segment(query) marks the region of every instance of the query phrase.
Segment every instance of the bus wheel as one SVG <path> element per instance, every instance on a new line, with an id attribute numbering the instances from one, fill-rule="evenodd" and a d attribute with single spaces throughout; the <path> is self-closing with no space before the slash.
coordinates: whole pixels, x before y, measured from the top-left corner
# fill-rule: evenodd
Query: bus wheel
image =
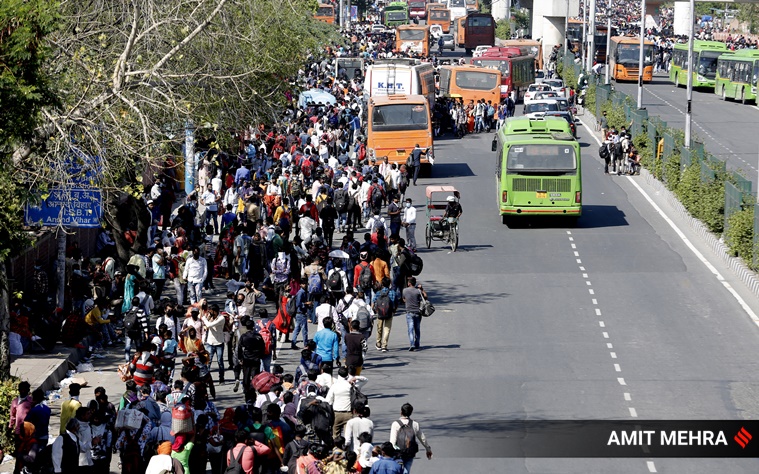
<path id="1" fill-rule="evenodd" d="M 745 105 L 746 104 L 745 95 L 745 89 L 742 89 L 741 92 L 740 98 L 741 104 Z"/>
<path id="2" fill-rule="evenodd" d="M 726 99 L 726 91 L 724 85 L 722 88 L 721 96 L 721 100 L 725 101 Z"/>

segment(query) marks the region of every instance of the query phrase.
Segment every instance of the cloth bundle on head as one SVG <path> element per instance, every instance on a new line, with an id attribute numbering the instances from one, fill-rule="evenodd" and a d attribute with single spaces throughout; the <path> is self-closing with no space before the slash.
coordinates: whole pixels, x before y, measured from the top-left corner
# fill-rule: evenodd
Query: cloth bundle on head
<path id="1" fill-rule="evenodd" d="M 182 434 L 178 434 L 175 438 L 174 442 L 171 447 L 172 451 L 179 452 L 184 447 L 186 436 Z"/>
<path id="2" fill-rule="evenodd" d="M 170 455 L 172 450 L 172 443 L 168 441 L 167 441 L 160 443 L 157 449 L 157 454 L 162 455 Z"/>

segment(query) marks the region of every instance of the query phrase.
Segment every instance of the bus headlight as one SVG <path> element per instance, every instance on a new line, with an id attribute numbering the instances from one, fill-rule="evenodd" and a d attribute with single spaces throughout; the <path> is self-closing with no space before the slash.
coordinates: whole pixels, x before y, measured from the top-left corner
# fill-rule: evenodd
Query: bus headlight
<path id="1" fill-rule="evenodd" d="M 699 75 L 698 76 L 697 74 L 697 80 L 700 82 L 704 82 L 708 80 L 703 76 Z"/>

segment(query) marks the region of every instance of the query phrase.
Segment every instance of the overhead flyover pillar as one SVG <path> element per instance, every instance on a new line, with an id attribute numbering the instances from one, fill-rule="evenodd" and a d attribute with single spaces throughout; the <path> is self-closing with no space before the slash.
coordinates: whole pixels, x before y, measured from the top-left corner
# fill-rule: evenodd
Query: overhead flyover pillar
<path id="1" fill-rule="evenodd" d="M 541 40 L 542 44 L 543 58 L 543 64 L 548 64 L 550 55 L 554 46 L 558 45 L 562 48 L 566 40 L 566 18 L 579 17 L 579 0 L 541 0 L 532 2 L 531 29 L 532 38 Z M 522 5 L 528 7 L 523 0 Z"/>

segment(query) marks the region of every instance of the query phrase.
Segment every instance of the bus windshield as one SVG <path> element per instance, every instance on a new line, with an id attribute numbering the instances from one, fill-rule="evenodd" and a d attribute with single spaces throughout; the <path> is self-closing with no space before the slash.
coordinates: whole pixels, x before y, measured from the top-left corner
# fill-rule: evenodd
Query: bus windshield
<path id="1" fill-rule="evenodd" d="M 430 15 L 431 19 L 436 20 L 449 20 L 450 18 L 450 12 L 447 10 L 441 10 L 437 9 L 439 10 L 431 10 Z"/>
<path id="2" fill-rule="evenodd" d="M 718 57 L 725 52 L 711 51 L 700 52 L 698 66 L 698 74 L 710 79 L 715 79 L 716 77 Z"/>
<path id="3" fill-rule="evenodd" d="M 387 11 L 386 13 L 386 17 L 388 21 L 401 21 L 406 20 L 407 16 L 405 11 Z"/>
<path id="4" fill-rule="evenodd" d="M 574 149 L 571 145 L 518 145 L 512 146 L 509 150 L 507 160 L 507 169 L 519 172 L 524 171 L 559 171 L 576 170 L 577 167 Z"/>
<path id="5" fill-rule="evenodd" d="M 467 21 L 469 27 L 492 27 L 492 17 L 488 16 L 488 17 L 474 16 L 468 18 L 468 23 Z"/>
<path id="6" fill-rule="evenodd" d="M 428 114 L 424 105 L 420 104 L 392 104 L 375 107 L 372 116 L 372 130 L 378 131 L 425 130 L 428 128 Z"/>
<path id="7" fill-rule="evenodd" d="M 450 8 L 465 7 L 465 0 L 448 0 L 448 7 Z"/>
<path id="8" fill-rule="evenodd" d="M 328 17 L 334 15 L 334 12 L 333 7 L 329 6 L 331 7 L 318 7 L 316 15 L 319 16 L 324 16 Z"/>
<path id="9" fill-rule="evenodd" d="M 502 73 L 502 77 L 508 76 L 510 72 L 510 63 L 505 60 L 495 60 L 475 59 L 474 64 L 478 66 L 487 68 L 498 69 Z"/>
<path id="10" fill-rule="evenodd" d="M 424 9 L 426 5 L 425 2 L 412 2 L 410 3 L 409 4 L 409 8 L 422 9 Z"/>
<path id="11" fill-rule="evenodd" d="M 617 63 L 624 65 L 638 65 L 640 50 L 638 44 L 619 44 L 617 48 L 617 57 L 616 59 Z M 652 59 L 653 47 L 650 45 L 645 45 L 644 50 L 644 65 L 652 64 Z"/>
<path id="12" fill-rule="evenodd" d="M 414 41 L 423 40 L 425 36 L 425 31 L 416 29 L 400 29 L 398 31 L 399 39 L 403 41 Z"/>
<path id="13" fill-rule="evenodd" d="M 498 86 L 498 78 L 497 74 L 493 74 L 481 72 L 459 71 L 456 74 L 456 86 L 463 89 L 484 90 L 491 90 Z"/>

